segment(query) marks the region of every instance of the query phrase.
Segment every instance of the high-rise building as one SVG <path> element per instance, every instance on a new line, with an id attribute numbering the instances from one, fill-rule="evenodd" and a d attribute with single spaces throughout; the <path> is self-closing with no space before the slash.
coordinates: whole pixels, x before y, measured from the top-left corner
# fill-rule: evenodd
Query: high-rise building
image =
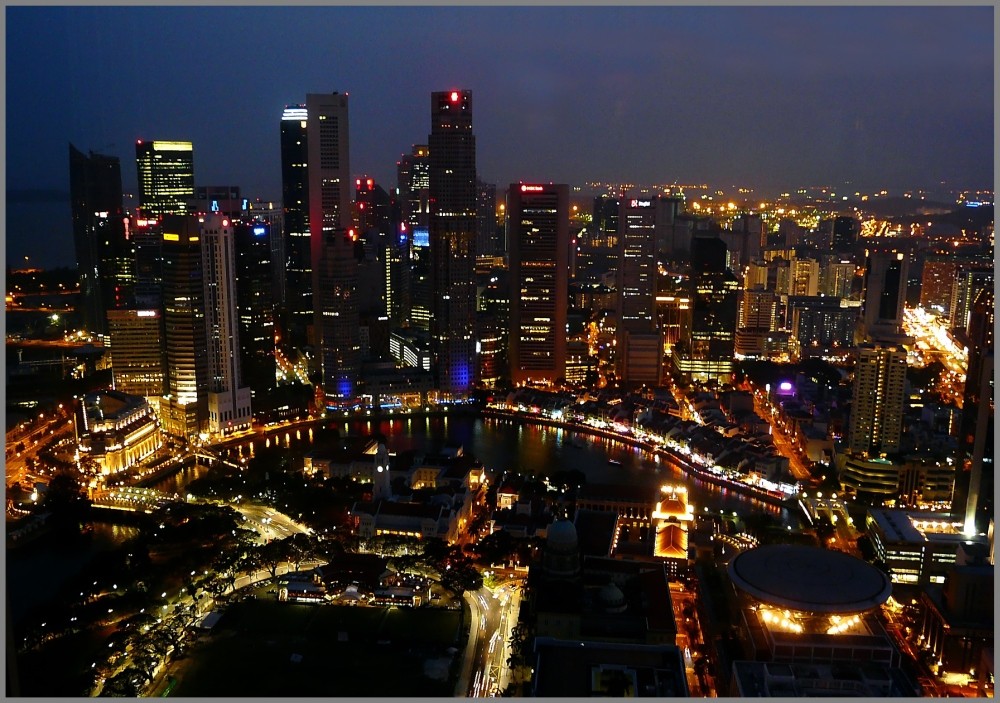
<path id="1" fill-rule="evenodd" d="M 469 90 L 455 90 L 431 93 L 431 131 L 429 136 L 430 278 L 432 297 L 431 340 L 436 386 L 443 395 L 457 397 L 469 392 L 474 380 L 475 358 L 475 312 L 476 160 L 475 137 L 472 130 L 472 96 Z"/>
<path id="2" fill-rule="evenodd" d="M 594 198 L 592 222 L 579 239 L 576 266 L 576 280 L 588 283 L 599 283 L 602 276 L 615 270 L 618 244 L 620 199 L 605 196 Z"/>
<path id="3" fill-rule="evenodd" d="M 139 309 L 162 309 L 163 296 L 162 249 L 163 243 L 161 222 L 156 219 L 138 218 L 130 222 L 130 241 L 133 249 L 135 282 L 133 290 L 134 308 Z"/>
<path id="4" fill-rule="evenodd" d="M 756 329 L 766 331 L 772 331 L 777 329 L 777 295 L 758 286 L 741 292 L 741 302 L 738 329 Z"/>
<path id="5" fill-rule="evenodd" d="M 647 384 L 658 385 L 662 378 L 662 343 L 657 324 L 656 309 L 656 284 L 657 278 L 656 239 L 657 208 L 654 199 L 626 198 L 621 199 L 618 220 L 616 285 L 617 297 L 616 356 L 618 377 L 621 383 L 628 385 Z"/>
<path id="6" fill-rule="evenodd" d="M 310 211 L 308 172 L 308 111 L 306 105 L 290 105 L 285 108 L 281 118 L 280 132 L 282 184 L 283 237 L 285 294 L 281 324 L 283 341 L 287 349 L 300 350 L 308 344 L 308 331 L 313 324 L 312 287 L 312 256 L 309 221 Z"/>
<path id="7" fill-rule="evenodd" d="M 863 301 L 863 334 L 866 339 L 897 339 L 902 332 L 903 312 L 907 287 L 908 259 L 904 253 L 895 251 L 883 252 L 868 251 L 866 255 L 865 278 L 865 289 Z"/>
<path id="8" fill-rule="evenodd" d="M 161 403 L 161 419 L 167 432 L 176 436 L 189 438 L 207 430 L 207 392 L 209 385 L 209 373 L 205 318 L 205 297 L 200 226 L 196 216 L 165 215 L 161 223 L 162 240 L 163 314 L 167 374 L 166 395 Z"/>
<path id="9" fill-rule="evenodd" d="M 964 530 L 967 535 L 985 532 L 993 514 L 994 470 L 994 373 L 995 295 L 992 286 L 979 291 L 970 313 L 967 333 L 969 356 L 959 437 L 958 457 L 954 496 L 954 512 L 964 519 Z"/>
<path id="10" fill-rule="evenodd" d="M 231 217 L 240 217 L 248 207 L 249 201 L 240 197 L 240 186 L 222 185 L 211 185 L 209 186 L 196 186 L 193 199 L 189 201 L 187 211 L 191 213 L 225 215 Z"/>
<path id="11" fill-rule="evenodd" d="M 848 448 L 853 454 L 877 458 L 884 454 L 896 453 L 899 449 L 902 429 L 907 363 L 905 349 L 899 346 L 875 343 L 863 345 L 858 348 L 858 360 L 855 371 L 848 437 Z"/>
<path id="12" fill-rule="evenodd" d="M 165 372 L 163 319 L 159 310 L 129 309 L 109 310 L 107 314 L 114 389 L 130 395 L 158 398 L 165 393 Z"/>
<path id="13" fill-rule="evenodd" d="M 843 306 L 841 298 L 823 296 L 809 297 L 789 298 L 788 305 L 790 323 L 789 327 L 802 356 L 808 356 L 811 349 L 821 353 L 837 349 L 846 350 L 853 346 L 855 325 L 857 316 L 857 308 Z"/>
<path id="14" fill-rule="evenodd" d="M 411 153 L 402 155 L 397 165 L 397 187 L 402 219 L 411 230 L 419 228 L 425 230 L 429 227 L 429 151 L 427 145 L 413 145 Z"/>
<path id="15" fill-rule="evenodd" d="M 688 297 L 691 301 L 690 322 L 684 329 L 684 337 L 673 347 L 672 360 L 675 370 L 684 378 L 690 380 L 716 379 L 724 383 L 732 378 L 735 349 L 735 336 L 738 320 L 739 282 L 729 269 L 727 263 L 728 255 L 725 243 L 717 237 L 697 236 L 691 240 L 691 256 L 692 272 L 690 276 Z"/>
<path id="16" fill-rule="evenodd" d="M 74 242 L 82 302 L 82 322 L 85 329 L 92 334 L 101 335 L 107 332 L 106 312 L 122 305 L 130 294 L 126 280 L 134 274 L 131 251 L 126 238 L 120 164 L 118 158 L 93 153 L 85 154 L 69 144 L 70 185 Z"/>
<path id="17" fill-rule="evenodd" d="M 565 375 L 568 280 L 569 190 L 567 185 L 520 184 L 510 184 L 507 194 L 507 240 L 509 244 L 510 302 L 509 353 L 512 382 L 517 383 L 545 381 L 550 383 Z"/>
<path id="18" fill-rule="evenodd" d="M 849 298 L 851 294 L 856 266 L 853 261 L 840 256 L 828 256 L 823 257 L 823 266 L 820 276 L 820 291 L 823 295 L 841 298 Z"/>
<path id="19" fill-rule="evenodd" d="M 243 385 L 250 388 L 254 406 L 276 387 L 276 377 L 274 313 L 275 303 L 275 291 L 271 284 L 272 275 L 271 248 L 271 226 L 266 222 L 254 220 L 234 224 L 233 232 L 237 277 L 237 305 L 239 321 L 240 356 Z"/>
<path id="20" fill-rule="evenodd" d="M 241 363 L 235 247 L 232 222 L 223 215 L 204 216 L 200 229 L 204 291 L 204 309 L 209 382 L 207 390 L 208 431 L 212 434 L 225 433 L 249 428 L 251 423 L 251 390 L 242 383 Z"/>
<path id="21" fill-rule="evenodd" d="M 816 296 L 819 291 L 819 264 L 816 260 L 795 258 L 789 262 L 789 285 L 786 293 L 791 296 Z"/>
<path id="22" fill-rule="evenodd" d="M 477 180 L 477 204 L 476 215 L 477 221 L 476 248 L 477 256 L 497 257 L 505 254 L 497 219 L 497 199 L 496 184 L 488 183 Z"/>
<path id="23" fill-rule="evenodd" d="M 312 280 L 315 338 L 321 383 L 327 407 L 338 407 L 354 403 L 357 396 L 361 359 L 361 350 L 357 294 L 357 268 L 356 247 L 358 235 L 351 226 L 351 186 L 349 164 L 348 98 L 346 94 L 307 94 L 307 146 L 309 218 L 312 266 Z"/>
<path id="24" fill-rule="evenodd" d="M 952 290 L 951 305 L 949 317 L 952 328 L 963 330 L 967 328 L 973 303 L 980 292 L 985 289 L 992 289 L 994 281 L 994 269 L 991 261 L 989 265 L 977 264 L 972 264 L 962 267 L 957 271 Z"/>
<path id="25" fill-rule="evenodd" d="M 832 243 L 834 251 L 848 253 L 852 251 L 854 245 L 857 241 L 860 231 L 860 223 L 854 217 L 848 216 L 838 216 L 833 220 L 832 237 Z"/>
<path id="26" fill-rule="evenodd" d="M 148 141 L 138 140 L 136 146 L 136 156 L 140 202 L 140 209 L 143 215 L 186 214 L 189 210 L 189 202 L 193 200 L 195 195 L 193 160 L 193 146 L 191 142 L 183 141 Z"/>

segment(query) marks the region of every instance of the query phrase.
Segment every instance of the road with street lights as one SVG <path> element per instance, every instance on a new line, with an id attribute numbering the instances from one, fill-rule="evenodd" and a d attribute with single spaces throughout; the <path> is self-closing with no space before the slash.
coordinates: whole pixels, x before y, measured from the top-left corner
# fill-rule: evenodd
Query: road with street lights
<path id="1" fill-rule="evenodd" d="M 520 603 L 520 582 L 507 582 L 492 590 L 483 585 L 478 591 L 465 593 L 472 619 L 469 637 L 470 643 L 466 661 L 456 695 L 470 697 L 498 696 L 502 694 L 510 681 L 510 672 L 507 662 L 510 655 L 510 642 L 511 632 L 517 622 Z"/>

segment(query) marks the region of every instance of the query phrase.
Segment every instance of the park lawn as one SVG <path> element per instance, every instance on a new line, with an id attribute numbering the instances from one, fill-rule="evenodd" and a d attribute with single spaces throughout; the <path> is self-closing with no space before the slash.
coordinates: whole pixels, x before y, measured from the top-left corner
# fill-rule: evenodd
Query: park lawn
<path id="1" fill-rule="evenodd" d="M 458 612 L 443 610 L 413 610 L 323 605 L 301 605 L 261 601 L 249 601 L 233 605 L 216 627 L 212 637 L 196 646 L 189 654 L 190 662 L 172 695 L 178 697 L 201 696 L 452 696 L 455 682 L 433 681 L 423 676 L 423 659 L 414 643 L 424 643 L 442 651 L 453 644 L 458 624 Z M 292 661 L 293 655 L 300 655 L 300 661 Z"/>

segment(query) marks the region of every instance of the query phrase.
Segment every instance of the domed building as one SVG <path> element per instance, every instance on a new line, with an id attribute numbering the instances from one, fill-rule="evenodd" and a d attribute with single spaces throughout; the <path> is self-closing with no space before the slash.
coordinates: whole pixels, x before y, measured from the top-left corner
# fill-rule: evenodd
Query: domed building
<path id="1" fill-rule="evenodd" d="M 547 542 L 544 548 L 542 566 L 544 575 L 547 580 L 576 580 L 580 574 L 580 559 L 578 535 L 575 526 L 570 520 L 560 519 L 552 523 L 547 532 Z"/>

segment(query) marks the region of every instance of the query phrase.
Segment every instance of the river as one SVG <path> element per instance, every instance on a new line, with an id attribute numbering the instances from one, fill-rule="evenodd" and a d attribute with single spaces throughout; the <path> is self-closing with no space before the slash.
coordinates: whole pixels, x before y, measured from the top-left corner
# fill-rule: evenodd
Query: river
<path id="1" fill-rule="evenodd" d="M 463 416 L 437 416 L 387 420 L 330 421 L 328 425 L 336 428 L 344 435 L 368 435 L 379 433 L 387 437 L 389 452 L 414 451 L 417 455 L 438 450 L 446 443 L 461 444 L 465 452 L 481 460 L 490 472 L 499 475 L 503 470 L 550 475 L 559 470 L 581 470 L 589 483 L 615 483 L 647 486 L 656 489 L 664 483 L 680 483 L 688 488 L 689 500 L 699 511 L 706 507 L 711 511 L 768 512 L 795 529 L 801 525 L 798 513 L 687 475 L 680 467 L 664 458 L 657 462 L 651 453 L 622 442 L 558 427 L 525 424 L 512 420 Z M 205 473 L 203 467 L 191 466 L 153 485 L 159 490 L 183 494 L 186 484 Z M 308 452 L 312 442 L 308 429 L 279 434 L 273 441 L 294 452 Z M 245 455 L 249 455 L 249 442 L 243 447 Z M 256 450 L 262 443 L 259 439 L 253 443 Z M 239 456 L 235 448 L 229 455 Z"/>
<path id="2" fill-rule="evenodd" d="M 496 475 L 505 470 L 550 475 L 559 470 L 581 470 L 589 483 L 616 483 L 647 486 L 654 490 L 664 483 L 681 483 L 688 488 L 689 502 L 699 511 L 768 512 L 796 530 L 800 524 L 800 514 L 688 476 L 664 458 L 657 463 L 650 453 L 625 443 L 556 427 L 522 424 L 509 419 L 435 416 L 399 420 L 330 422 L 344 435 L 369 435 L 376 432 L 386 435 L 390 452 L 413 450 L 417 455 L 438 450 L 446 443 L 459 443 Z M 8 587 L 16 621 L 31 608 L 54 596 L 61 584 L 80 571 L 99 551 L 111 549 L 136 535 L 136 528 L 95 522 L 93 534 L 80 544 L 67 545 L 46 535 L 7 553 Z M 204 466 L 187 467 L 153 485 L 156 489 L 183 494 L 186 485 L 206 472 Z M 275 440 L 292 452 L 308 452 L 312 444 L 309 429 L 283 433 Z"/>

